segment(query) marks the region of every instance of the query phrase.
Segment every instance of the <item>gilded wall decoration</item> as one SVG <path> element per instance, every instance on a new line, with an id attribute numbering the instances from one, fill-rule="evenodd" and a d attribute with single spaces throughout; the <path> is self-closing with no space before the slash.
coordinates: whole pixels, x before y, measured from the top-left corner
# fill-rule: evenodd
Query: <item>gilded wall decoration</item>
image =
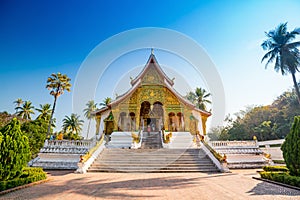
<path id="1" fill-rule="evenodd" d="M 148 70 L 142 79 L 142 84 L 145 85 L 149 84 L 153 84 L 158 85 L 156 84 L 162 85 L 163 83 L 163 79 L 164 79 L 157 71 L 153 65 L 151 66 L 150 66 Z"/>

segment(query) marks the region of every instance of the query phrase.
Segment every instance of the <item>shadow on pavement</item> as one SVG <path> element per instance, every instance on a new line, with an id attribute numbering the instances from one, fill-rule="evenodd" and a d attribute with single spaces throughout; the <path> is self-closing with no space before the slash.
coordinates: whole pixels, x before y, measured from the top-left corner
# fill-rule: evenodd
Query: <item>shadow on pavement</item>
<path id="1" fill-rule="evenodd" d="M 248 193 L 249 193 L 252 195 L 276 195 L 293 196 L 298 196 L 300 195 L 300 191 L 299 191 L 281 186 L 280 186 L 273 184 L 265 182 L 260 182 L 262 183 L 258 183 L 254 188 L 247 192 Z"/>
<path id="2" fill-rule="evenodd" d="M 5 199 L 9 198 L 16 199 L 21 199 L 27 194 L 32 199 L 47 199 L 49 198 L 58 199 L 62 197 L 62 195 L 66 194 L 65 198 L 70 195 L 78 197 L 82 199 L 89 198 L 107 198 L 112 199 L 135 198 L 146 198 L 160 197 L 158 193 L 155 192 L 146 194 L 141 191 L 145 190 L 152 191 L 157 191 L 161 190 L 163 191 L 176 189 L 184 187 L 190 187 L 199 184 L 199 178 L 168 177 L 160 178 L 146 178 L 148 179 L 140 178 L 135 179 L 118 181 L 103 179 L 96 180 L 92 179 L 85 175 L 81 175 L 71 179 L 66 180 L 63 184 L 57 184 L 56 181 L 51 181 L 44 184 L 38 185 L 31 189 L 34 189 L 34 192 L 25 189 L 21 191 L 17 191 L 9 195 L 1 196 Z M 58 171 L 47 171 L 58 176 Z"/>
<path id="3" fill-rule="evenodd" d="M 69 174 L 73 174 L 74 172 L 74 170 L 44 170 L 45 172 L 51 176 L 61 176 Z"/>

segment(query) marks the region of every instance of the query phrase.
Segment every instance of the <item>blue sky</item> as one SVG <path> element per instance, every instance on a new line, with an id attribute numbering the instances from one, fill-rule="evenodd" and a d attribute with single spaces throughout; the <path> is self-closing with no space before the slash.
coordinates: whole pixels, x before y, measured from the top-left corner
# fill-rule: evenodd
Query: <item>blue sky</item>
<path id="1" fill-rule="evenodd" d="M 0 0 L 0 80 L 1 86 L 0 111 L 14 112 L 13 101 L 19 98 L 32 101 L 35 106 L 46 103 L 52 103 L 53 99 L 45 88 L 46 80 L 51 73 L 61 72 L 68 75 L 74 83 L 78 69 L 88 54 L 100 43 L 111 36 L 130 29 L 145 27 L 161 27 L 175 30 L 187 35 L 193 39 L 206 50 L 219 72 L 223 82 L 226 98 L 226 113 L 235 113 L 249 105 L 269 104 L 285 90 L 292 87 L 292 81 L 290 76 L 283 77 L 274 71 L 271 65 L 265 71 L 264 66 L 260 61 L 264 53 L 260 46 L 264 38 L 264 32 L 273 29 L 281 22 L 288 22 L 289 31 L 300 26 L 300 2 L 296 0 L 275 1 L 269 0 L 235 1 L 159 1 L 155 0 L 149 1 L 56 1 L 44 1 L 32 0 L 26 1 Z M 72 92 L 65 94 L 59 98 L 55 115 L 59 127 L 64 116 L 72 114 Z M 98 92 L 95 101 L 100 102 L 110 93 Z M 164 64 L 169 64 L 167 59 L 158 53 L 156 58 Z M 139 58 L 140 65 L 145 64 L 148 58 L 147 54 L 144 58 Z M 299 73 L 296 79 L 300 78 Z"/>

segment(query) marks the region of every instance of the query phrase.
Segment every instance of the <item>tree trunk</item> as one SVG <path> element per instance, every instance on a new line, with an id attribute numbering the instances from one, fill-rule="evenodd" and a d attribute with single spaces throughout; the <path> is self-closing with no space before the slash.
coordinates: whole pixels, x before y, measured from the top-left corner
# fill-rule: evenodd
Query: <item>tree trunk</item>
<path id="1" fill-rule="evenodd" d="M 52 124 L 52 120 L 54 113 L 54 112 L 56 105 L 57 97 L 55 94 L 54 99 L 54 104 L 53 105 L 51 114 L 48 127 L 46 138 L 48 138 L 48 137 L 50 133 L 50 129 Z"/>
<path id="2" fill-rule="evenodd" d="M 300 107 L 300 94 L 298 84 L 296 80 L 295 73 L 292 73 L 292 76 L 295 89 L 298 101 Z"/>
<path id="3" fill-rule="evenodd" d="M 87 133 L 86 139 L 88 139 L 89 132 L 90 128 L 91 118 L 89 121 Z"/>

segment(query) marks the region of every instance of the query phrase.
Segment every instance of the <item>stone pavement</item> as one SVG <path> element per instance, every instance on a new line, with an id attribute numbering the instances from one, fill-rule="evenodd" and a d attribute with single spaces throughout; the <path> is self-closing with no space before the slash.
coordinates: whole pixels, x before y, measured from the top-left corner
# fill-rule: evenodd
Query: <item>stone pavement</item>
<path id="1" fill-rule="evenodd" d="M 0 197 L 0 199 L 39 199 L 64 200 L 107 199 L 201 199 L 228 199 L 232 200 L 237 199 L 257 199 L 261 200 L 268 199 L 296 199 L 300 200 L 300 191 L 294 190 L 253 179 L 253 176 L 259 177 L 255 169 L 245 170 L 232 170 L 232 173 L 221 174 L 219 173 L 210 174 L 202 173 L 98 173 L 76 174 L 64 171 L 49 171 L 51 180 L 45 183 L 26 188 L 9 193 Z"/>

